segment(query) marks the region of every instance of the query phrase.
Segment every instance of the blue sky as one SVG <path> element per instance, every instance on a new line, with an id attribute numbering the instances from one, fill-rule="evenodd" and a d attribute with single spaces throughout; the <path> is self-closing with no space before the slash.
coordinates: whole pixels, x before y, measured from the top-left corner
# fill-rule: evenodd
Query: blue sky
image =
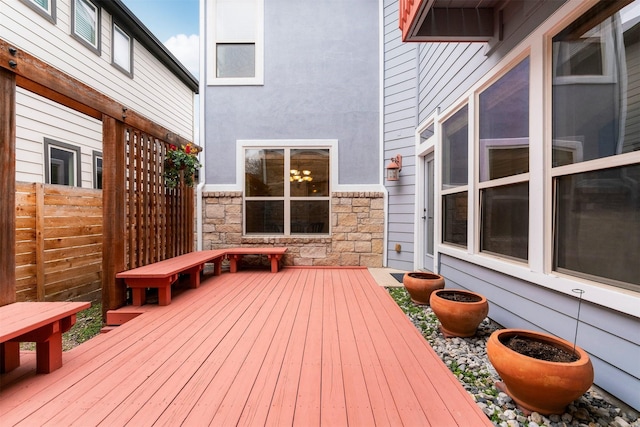
<path id="1" fill-rule="evenodd" d="M 199 49 L 198 45 L 199 23 L 199 0 L 121 0 L 145 26 L 177 57 L 194 76 L 198 77 L 199 72 L 198 65 L 198 59 Z"/>

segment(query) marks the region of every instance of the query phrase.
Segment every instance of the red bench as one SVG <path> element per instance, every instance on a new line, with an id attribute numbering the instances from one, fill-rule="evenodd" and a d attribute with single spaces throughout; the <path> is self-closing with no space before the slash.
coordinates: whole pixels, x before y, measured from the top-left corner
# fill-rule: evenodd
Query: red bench
<path id="1" fill-rule="evenodd" d="M 36 373 L 49 373 L 62 366 L 62 334 L 70 329 L 76 323 L 76 313 L 90 307 L 90 302 L 17 302 L 0 307 L 0 372 L 5 373 L 20 366 L 19 342 L 36 342 Z"/>
<path id="2" fill-rule="evenodd" d="M 225 250 L 209 250 L 192 252 L 116 274 L 117 278 L 123 279 L 128 287 L 132 289 L 133 305 L 140 306 L 145 303 L 145 294 L 146 288 L 158 288 L 158 304 L 162 306 L 170 304 L 171 300 L 171 285 L 178 279 L 178 275 L 182 273 L 188 274 L 191 288 L 197 288 L 200 283 L 200 275 L 205 263 L 215 263 L 214 275 L 221 275 L 221 263 L 225 256 Z"/>
<path id="3" fill-rule="evenodd" d="M 233 273 L 237 272 L 239 263 L 244 255 L 266 255 L 270 261 L 271 265 L 271 272 L 276 274 L 279 270 L 279 262 L 287 250 L 287 248 L 275 247 L 243 247 L 239 248 L 226 249 L 226 255 L 230 262 L 230 272 Z"/>
<path id="4" fill-rule="evenodd" d="M 214 275 L 221 275 L 221 264 L 224 258 L 228 258 L 230 262 L 230 273 L 237 272 L 239 263 L 244 255 L 265 255 L 270 259 L 272 273 L 279 272 L 279 262 L 288 248 L 266 247 L 245 247 L 218 250 L 196 251 L 116 274 L 117 278 L 124 279 L 126 285 L 132 289 L 133 306 L 142 306 L 145 302 L 145 292 L 147 288 L 158 288 L 158 304 L 162 306 L 170 304 L 171 300 L 171 286 L 177 279 L 179 274 L 184 273 L 189 274 L 191 288 L 197 288 L 200 283 L 200 272 L 203 268 L 205 263 L 215 263 Z"/>

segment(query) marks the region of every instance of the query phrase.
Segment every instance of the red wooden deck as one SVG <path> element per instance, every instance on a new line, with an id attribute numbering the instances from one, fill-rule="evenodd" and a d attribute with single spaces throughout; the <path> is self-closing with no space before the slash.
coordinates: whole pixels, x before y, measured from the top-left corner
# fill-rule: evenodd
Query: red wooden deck
<path id="1" fill-rule="evenodd" d="M 492 425 L 388 295 L 377 285 L 366 269 L 309 269 L 287 268 L 278 274 L 249 271 L 207 278 L 200 288 L 189 290 L 175 297 L 170 306 L 151 306 L 143 315 L 64 354 L 64 366 L 48 375 L 35 375 L 35 360 L 26 357 L 22 367 L 0 378 L 0 425 L 131 426 L 161 425 L 172 426 L 230 425 L 367 426 L 381 425 L 434 426 L 471 426 Z"/>

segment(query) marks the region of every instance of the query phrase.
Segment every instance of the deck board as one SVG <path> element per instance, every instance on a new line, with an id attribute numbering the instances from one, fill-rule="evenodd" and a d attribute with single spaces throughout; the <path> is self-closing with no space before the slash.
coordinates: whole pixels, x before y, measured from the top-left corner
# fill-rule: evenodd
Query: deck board
<path id="1" fill-rule="evenodd" d="M 366 269 L 314 269 L 286 268 L 276 275 L 261 271 L 245 271 L 204 279 L 200 287 L 178 294 L 169 306 L 153 307 L 135 319 L 64 354 L 63 367 L 47 375 L 35 375 L 35 360 L 27 358 L 19 373 L 0 376 L 0 426 L 17 425 L 141 426 L 152 425 L 230 425 L 369 426 L 378 425 L 465 426 L 492 425 L 385 291 L 378 286 Z"/>

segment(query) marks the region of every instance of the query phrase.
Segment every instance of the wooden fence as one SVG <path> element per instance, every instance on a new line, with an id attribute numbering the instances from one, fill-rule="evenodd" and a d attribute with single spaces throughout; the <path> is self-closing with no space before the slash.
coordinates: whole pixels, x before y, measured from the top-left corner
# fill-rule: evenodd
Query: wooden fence
<path id="1" fill-rule="evenodd" d="M 99 300 L 101 295 L 102 229 L 102 190 L 97 190 L 46 184 L 17 182 L 16 187 L 16 300 L 21 301 L 36 300 L 40 301 L 61 300 Z"/>

